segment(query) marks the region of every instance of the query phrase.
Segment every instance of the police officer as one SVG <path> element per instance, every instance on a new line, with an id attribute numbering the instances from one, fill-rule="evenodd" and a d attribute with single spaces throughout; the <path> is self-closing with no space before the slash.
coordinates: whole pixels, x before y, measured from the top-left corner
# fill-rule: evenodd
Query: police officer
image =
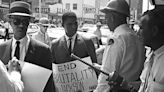
<path id="1" fill-rule="evenodd" d="M 110 0 L 107 5 L 107 6 L 102 9 L 101 8 L 101 12 L 105 13 L 105 19 L 107 20 L 107 24 L 110 30 L 113 31 L 113 35 L 108 38 L 108 44 L 105 49 L 103 57 L 101 70 L 102 70 L 110 74 L 115 71 L 121 76 L 128 82 L 136 82 L 139 78 L 140 74 L 142 70 L 145 57 L 144 55 L 145 55 L 143 42 L 138 37 L 132 29 L 130 29 L 127 23 L 127 17 L 129 17 L 129 6 L 125 0 Z M 98 85 L 95 91 L 96 92 L 106 92 L 110 90 L 111 92 L 111 86 L 108 85 L 109 81 L 105 80 L 109 77 L 103 74 L 100 74 L 98 80 Z"/>

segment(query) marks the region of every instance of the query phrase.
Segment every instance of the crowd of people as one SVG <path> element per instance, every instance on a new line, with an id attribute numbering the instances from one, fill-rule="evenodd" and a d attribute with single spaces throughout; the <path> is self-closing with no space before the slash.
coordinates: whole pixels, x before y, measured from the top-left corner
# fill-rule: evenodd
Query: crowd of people
<path id="1" fill-rule="evenodd" d="M 33 17 L 30 8 L 30 4 L 23 1 L 15 1 L 11 3 L 9 13 L 7 15 L 10 24 L 13 30 L 14 36 L 10 39 L 0 44 L 0 92 L 60 92 L 164 92 L 164 74 L 163 70 L 164 50 L 163 43 L 164 45 L 164 31 L 163 33 L 164 28 L 163 24 L 164 16 L 164 6 L 156 5 L 154 9 L 144 12 L 139 21 L 140 31 L 136 34 L 129 26 L 127 22 L 127 18 L 130 14 L 129 6 L 126 0 L 110 0 L 104 8 L 99 10 L 105 14 L 105 19 L 109 28 L 113 33 L 112 35 L 108 37 L 107 43 L 104 50 L 102 62 L 99 66 L 100 69 L 97 68 L 97 58 L 95 48 L 92 40 L 84 36 L 77 33 L 78 26 L 77 17 L 74 12 L 67 12 L 62 15 L 62 26 L 65 31 L 65 35 L 51 42 L 46 32 L 49 22 L 48 18 L 41 18 L 38 24 L 41 30 L 39 31 L 31 37 L 27 33 L 27 29 L 30 22 Z M 48 76 L 47 74 L 39 77 L 47 76 L 44 78 L 42 78 L 44 82 L 39 82 L 35 84 L 29 84 L 31 80 L 25 81 L 25 75 L 27 71 L 23 71 L 25 66 L 25 62 L 38 66 L 33 69 L 34 72 L 36 68 L 42 70 L 41 74 L 46 73 L 43 71 L 51 71 Z M 92 63 L 87 63 L 92 69 L 90 69 L 80 63 L 77 63 L 76 59 L 71 56 L 74 55 L 81 59 L 86 59 Z M 101 34 L 100 30 L 101 26 L 101 22 L 97 23 L 97 28 L 95 34 L 99 36 L 99 41 L 101 44 Z M 88 81 L 95 78 L 95 75 L 97 79 L 95 87 L 94 81 Z M 39 85 L 38 89 L 31 86 L 27 85 Z M 39 73 L 34 73 L 29 76 L 35 76 Z M 151 48 L 151 50 L 147 50 L 147 47 Z M 41 70 L 36 70 L 39 72 Z M 84 82 L 85 84 L 81 84 Z"/>

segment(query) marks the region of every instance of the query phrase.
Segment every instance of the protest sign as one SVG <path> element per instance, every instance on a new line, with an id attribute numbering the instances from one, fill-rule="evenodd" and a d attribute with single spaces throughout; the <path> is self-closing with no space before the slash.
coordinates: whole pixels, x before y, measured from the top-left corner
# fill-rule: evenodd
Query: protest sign
<path id="1" fill-rule="evenodd" d="M 21 73 L 22 77 L 22 80 L 24 84 L 24 91 L 22 92 L 43 92 L 43 91 L 48 80 L 52 72 L 51 70 L 41 67 L 40 66 L 25 62 L 23 65 Z"/>
<path id="2" fill-rule="evenodd" d="M 66 63 L 58 64 L 53 64 L 53 76 L 56 88 L 57 88 L 59 92 L 75 92 L 79 91 L 82 92 L 86 92 L 91 91 L 95 89 L 97 85 L 97 78 L 96 74 L 94 70 L 88 66 L 77 60 L 69 62 Z M 81 59 L 85 61 L 88 63 L 92 64 L 91 61 L 90 57 L 88 57 L 86 58 Z"/>

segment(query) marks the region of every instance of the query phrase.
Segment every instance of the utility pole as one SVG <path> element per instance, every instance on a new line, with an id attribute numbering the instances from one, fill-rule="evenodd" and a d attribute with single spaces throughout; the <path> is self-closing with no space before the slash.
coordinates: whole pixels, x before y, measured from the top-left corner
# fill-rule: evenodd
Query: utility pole
<path id="1" fill-rule="evenodd" d="M 42 3 L 41 5 L 41 0 L 39 0 L 39 19 L 41 18 L 41 14 L 42 8 L 41 10 Z"/>
<path id="2" fill-rule="evenodd" d="M 131 0 L 129 0 L 129 7 L 131 10 Z"/>
<path id="3" fill-rule="evenodd" d="M 83 20 L 84 15 L 84 0 L 82 0 L 82 22 L 84 19 Z"/>

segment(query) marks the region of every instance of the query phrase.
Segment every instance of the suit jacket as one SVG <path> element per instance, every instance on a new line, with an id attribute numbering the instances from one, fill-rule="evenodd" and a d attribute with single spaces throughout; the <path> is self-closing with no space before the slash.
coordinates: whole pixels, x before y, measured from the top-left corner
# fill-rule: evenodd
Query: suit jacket
<path id="1" fill-rule="evenodd" d="M 52 70 L 52 61 L 51 52 L 48 46 L 42 43 L 31 38 L 30 37 L 30 41 L 27 52 L 26 51 L 25 61 L 33 64 L 41 66 L 48 69 Z M 0 61 L 1 59 L 3 63 L 6 64 L 7 64 L 10 59 L 11 61 L 11 51 L 12 43 L 12 39 L 10 39 L 10 40 L 4 43 L 0 44 Z M 46 85 L 46 87 L 45 87 L 43 92 L 52 92 L 53 84 L 53 78 L 52 73 Z"/>
<path id="2" fill-rule="evenodd" d="M 74 45 L 73 52 L 72 50 L 73 54 L 74 54 L 79 57 L 82 58 L 89 56 L 90 56 L 93 63 L 97 63 L 96 55 L 95 50 L 94 44 L 93 44 L 92 40 L 84 37 L 78 34 L 77 34 Z M 65 36 L 62 37 L 52 42 L 51 51 L 52 51 L 53 63 L 58 64 L 73 61 L 71 60 L 76 60 L 72 58 L 71 58 L 69 54 L 69 50 L 68 49 L 66 40 Z"/>

